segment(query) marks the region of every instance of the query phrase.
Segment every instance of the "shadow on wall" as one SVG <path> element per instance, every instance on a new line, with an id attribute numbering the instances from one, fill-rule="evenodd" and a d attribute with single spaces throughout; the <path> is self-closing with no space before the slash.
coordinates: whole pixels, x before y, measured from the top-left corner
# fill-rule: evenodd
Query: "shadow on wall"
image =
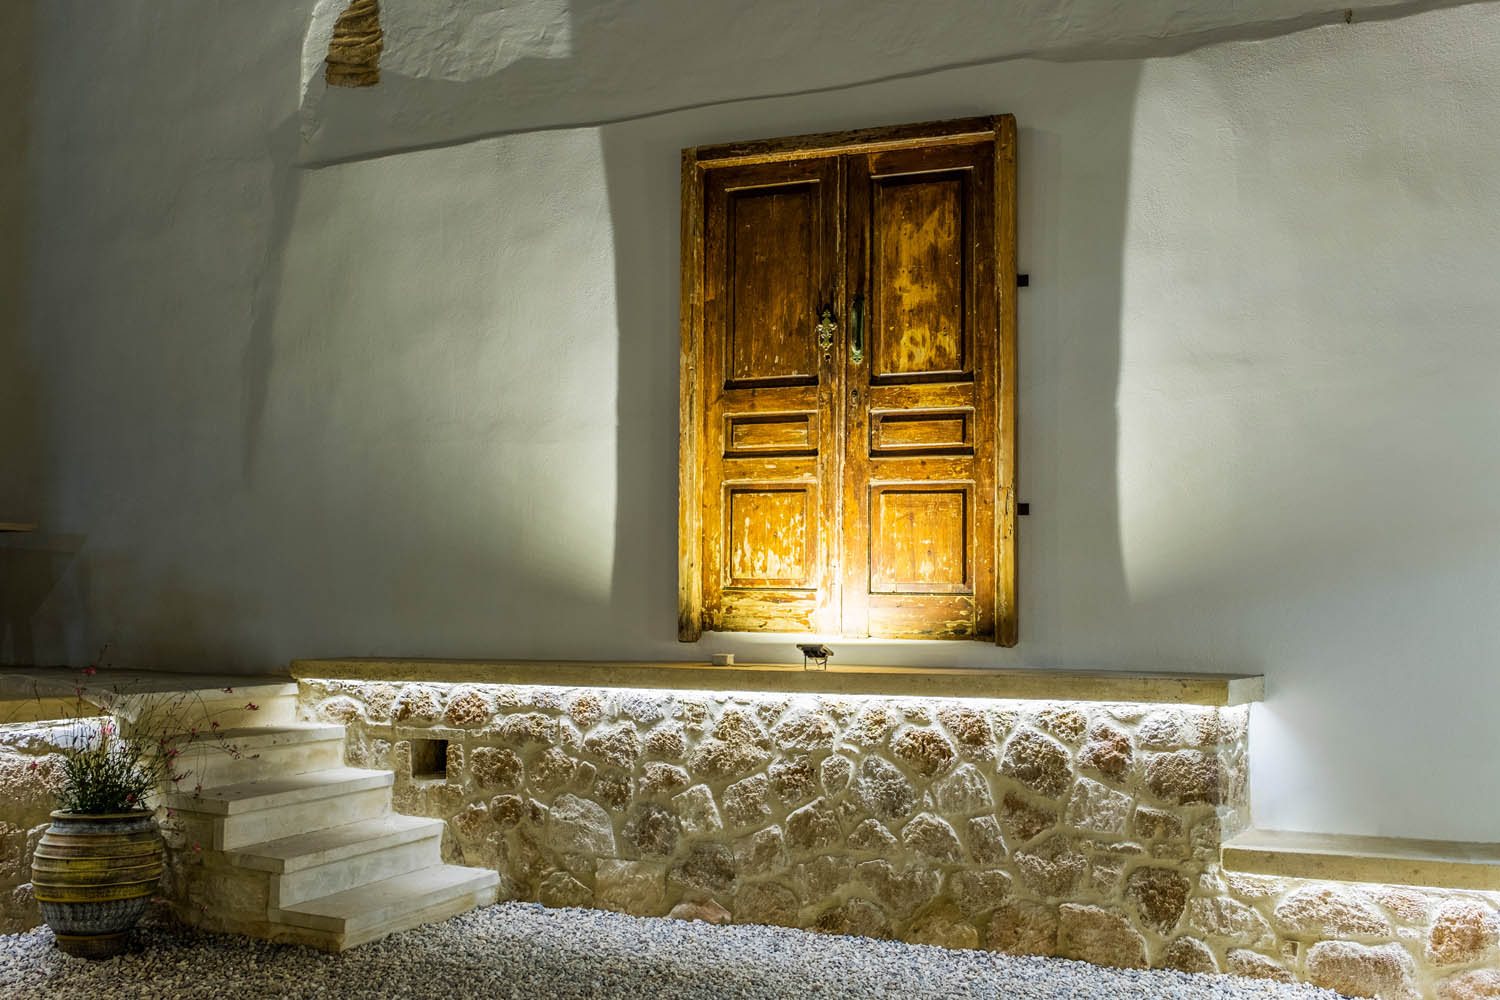
<path id="1" fill-rule="evenodd" d="M 604 126 L 601 132 L 613 227 L 619 339 L 618 442 L 613 617 L 636 647 L 675 636 L 679 308 L 678 299 L 680 148 L 707 143 L 1004 112 L 1019 117 L 1019 263 L 1033 278 L 1019 300 L 1019 495 L 1038 515 L 1018 523 L 1021 643 L 1013 652 L 979 644 L 860 643 L 860 662 L 1073 664 L 1067 627 L 1082 617 L 1121 620 L 1130 604 L 1121 564 L 1116 467 L 1122 252 L 1138 63 L 1034 64 L 1012 62 L 801 96 L 731 104 Z M 737 651 L 744 658 L 788 660 L 786 639 L 723 634 L 705 636 L 700 648 Z M 679 646 L 675 656 L 692 657 L 697 646 Z"/>

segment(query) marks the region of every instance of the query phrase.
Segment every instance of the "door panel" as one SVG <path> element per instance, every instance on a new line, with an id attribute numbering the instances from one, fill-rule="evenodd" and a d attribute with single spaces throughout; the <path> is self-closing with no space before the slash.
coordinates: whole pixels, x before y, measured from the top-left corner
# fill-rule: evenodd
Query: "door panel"
<path id="1" fill-rule="evenodd" d="M 966 171 L 869 178 L 871 259 L 868 299 L 870 304 L 871 372 L 874 382 L 902 381 L 903 377 L 965 372 L 967 355 L 965 264 Z"/>
<path id="2" fill-rule="evenodd" d="M 836 309 L 841 292 L 838 161 L 823 159 L 726 168 L 712 172 L 705 181 L 703 208 L 704 240 L 703 369 L 714 374 L 702 387 L 704 402 L 701 484 L 704 626 L 714 630 L 837 631 L 836 577 L 831 568 L 837 544 L 829 526 L 836 524 L 840 490 L 833 485 L 839 425 L 826 417 L 835 405 L 832 353 L 819 347 L 818 326 L 823 309 Z"/>
<path id="3" fill-rule="evenodd" d="M 851 309 L 867 304 L 868 342 L 864 364 L 851 347 L 843 371 L 847 447 L 843 471 L 844 507 L 843 627 L 846 634 L 909 638 L 981 638 L 993 635 L 995 402 L 994 337 L 978 334 L 996 329 L 994 270 L 985 251 L 994 241 L 993 146 L 977 144 L 854 155 L 846 161 L 847 269 Z"/>

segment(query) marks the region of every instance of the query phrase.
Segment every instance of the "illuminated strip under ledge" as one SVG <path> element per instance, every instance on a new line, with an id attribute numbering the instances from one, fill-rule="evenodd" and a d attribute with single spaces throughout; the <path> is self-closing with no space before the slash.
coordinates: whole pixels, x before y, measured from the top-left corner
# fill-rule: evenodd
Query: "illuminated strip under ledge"
<path id="1" fill-rule="evenodd" d="M 1224 870 L 1277 877 L 1418 886 L 1428 888 L 1492 891 L 1500 890 L 1500 844 L 1256 830 L 1249 830 L 1221 845 L 1221 862 Z"/>
<path id="2" fill-rule="evenodd" d="M 717 667 L 695 662 L 581 661 L 506 661 L 354 658 L 294 660 L 290 668 L 294 678 L 443 683 L 472 683 L 591 687 L 895 696 L 1157 703 L 1227 707 L 1263 700 L 1265 679 L 1259 675 L 1015 669 L 964 669 L 831 665 L 825 670 L 805 670 L 801 665 L 751 664 Z"/>

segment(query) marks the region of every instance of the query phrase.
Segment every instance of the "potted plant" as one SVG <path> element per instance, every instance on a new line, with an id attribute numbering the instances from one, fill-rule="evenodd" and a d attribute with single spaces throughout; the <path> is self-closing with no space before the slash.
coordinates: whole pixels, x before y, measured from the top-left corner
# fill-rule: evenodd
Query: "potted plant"
<path id="1" fill-rule="evenodd" d="M 194 773 L 183 762 L 190 750 L 218 750 L 239 758 L 239 750 L 225 740 L 218 724 L 202 714 L 191 715 L 197 724 L 187 724 L 189 701 L 202 701 L 192 692 L 128 696 L 117 688 L 103 691 L 75 686 L 80 708 L 63 748 L 63 783 L 51 823 L 33 854 L 33 892 L 61 950 L 77 957 L 104 958 L 122 951 L 129 931 L 145 912 L 162 874 L 164 843 L 156 812 L 156 796 L 165 787 L 178 787 Z"/>

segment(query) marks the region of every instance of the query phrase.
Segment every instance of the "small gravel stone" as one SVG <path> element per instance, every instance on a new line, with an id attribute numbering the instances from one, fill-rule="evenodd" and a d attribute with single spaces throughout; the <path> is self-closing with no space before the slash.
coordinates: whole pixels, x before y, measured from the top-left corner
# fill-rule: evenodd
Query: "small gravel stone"
<path id="1" fill-rule="evenodd" d="M 547 909 L 531 903 L 507 903 L 475 910 L 445 922 L 402 932 L 339 955 L 236 936 L 210 934 L 164 922 L 147 922 L 134 931 L 126 954 L 94 963 L 59 953 L 47 928 L 0 937 L 0 995 L 10 1000 L 208 998 L 438 998 L 463 997 L 591 1000 L 671 997 L 675 1000 L 776 1000 L 806 997 L 858 1000 L 933 1000 L 955 998 L 1034 1000 L 1336 1000 L 1336 994 L 1306 985 L 1158 971 L 1109 969 L 1061 959 L 1010 956 L 753 925 L 712 926 L 704 922 L 635 917 L 592 909 Z"/>

